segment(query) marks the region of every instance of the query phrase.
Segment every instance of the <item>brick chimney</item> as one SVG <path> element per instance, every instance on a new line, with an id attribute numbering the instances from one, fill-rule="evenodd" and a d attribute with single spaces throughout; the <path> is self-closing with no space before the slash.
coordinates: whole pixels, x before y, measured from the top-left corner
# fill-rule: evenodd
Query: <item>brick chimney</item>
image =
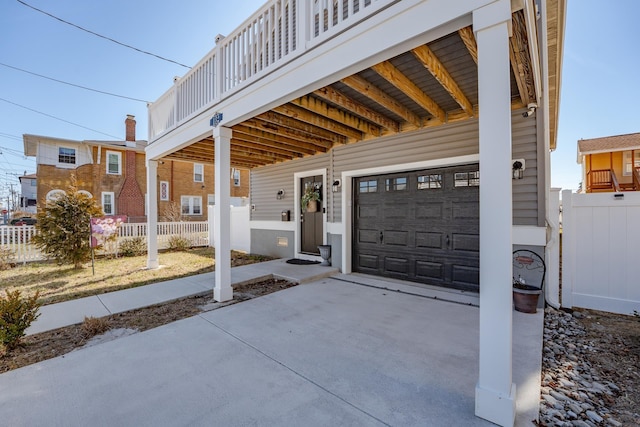
<path id="1" fill-rule="evenodd" d="M 133 115 L 127 115 L 127 117 L 125 121 L 126 131 L 125 141 L 134 141 L 136 140 L 135 133 L 135 129 L 136 125 L 135 116 Z"/>
<path id="2" fill-rule="evenodd" d="M 124 182 L 118 197 L 118 214 L 133 217 L 144 217 L 144 195 L 140 188 L 136 178 L 136 152 L 128 149 L 125 153 Z M 133 115 L 128 115 L 125 121 L 126 129 L 125 145 L 129 148 L 136 148 L 135 137 L 135 130 L 136 122 Z"/>

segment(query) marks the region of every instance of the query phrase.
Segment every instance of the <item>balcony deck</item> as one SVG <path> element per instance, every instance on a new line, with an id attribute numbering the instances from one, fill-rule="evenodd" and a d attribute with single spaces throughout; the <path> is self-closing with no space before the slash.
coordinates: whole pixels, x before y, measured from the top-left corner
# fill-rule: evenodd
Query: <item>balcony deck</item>
<path id="1" fill-rule="evenodd" d="M 213 163 L 212 117 L 216 117 L 232 130 L 231 162 L 233 167 L 252 168 L 325 152 L 334 146 L 377 138 L 381 136 L 470 119 L 478 116 L 477 57 L 474 33 L 471 27 L 471 11 L 489 1 L 477 0 L 456 9 L 443 0 L 334 0 L 326 3 L 309 0 L 271 0 L 228 36 L 218 38 L 216 46 L 195 66 L 149 107 L 149 157 Z M 511 39 L 511 95 L 513 108 L 524 108 L 539 97 L 540 76 L 532 59 L 538 56 L 534 11 L 525 8 L 512 11 L 513 35 Z M 553 31 L 548 50 L 556 46 Z M 553 120 L 557 111 L 552 102 L 550 114 Z M 556 85 L 555 76 L 549 76 L 549 86 Z"/>

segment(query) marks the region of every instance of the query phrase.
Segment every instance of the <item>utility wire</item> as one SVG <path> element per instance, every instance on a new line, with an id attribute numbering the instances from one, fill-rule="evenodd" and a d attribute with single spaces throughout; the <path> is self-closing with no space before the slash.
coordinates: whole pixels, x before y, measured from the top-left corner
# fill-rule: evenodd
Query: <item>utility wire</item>
<path id="1" fill-rule="evenodd" d="M 112 96 L 131 100 L 145 103 L 149 103 L 149 101 L 112 93 L 91 88 L 71 83 L 53 78 L 36 73 L 13 66 L 6 64 L 0 62 L 0 66 L 2 66 L 16 70 L 22 72 L 46 79 L 60 83 L 79 88 L 103 94 Z"/>
<path id="2" fill-rule="evenodd" d="M 58 17 L 47 12 L 37 8 L 21 0 L 16 0 L 25 6 L 48 16 L 59 21 L 91 34 L 96 36 L 107 40 L 136 51 L 141 53 L 155 57 L 168 62 L 173 63 L 186 68 L 190 69 L 192 67 L 178 62 L 138 48 L 132 46 L 118 41 L 109 37 L 102 35 L 67 21 Z"/>
<path id="3" fill-rule="evenodd" d="M 109 134 L 87 127 L 78 124 L 70 121 L 65 120 L 55 116 L 33 109 L 13 102 L 0 97 L 0 100 L 12 105 L 34 112 L 54 119 L 88 130 L 104 135 L 114 138 L 117 140 L 121 139 L 119 137 Z"/>

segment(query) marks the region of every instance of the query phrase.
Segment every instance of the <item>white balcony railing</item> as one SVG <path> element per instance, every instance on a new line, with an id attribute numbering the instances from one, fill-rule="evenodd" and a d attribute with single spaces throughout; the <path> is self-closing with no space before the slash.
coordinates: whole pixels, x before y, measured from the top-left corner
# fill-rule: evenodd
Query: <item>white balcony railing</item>
<path id="1" fill-rule="evenodd" d="M 214 48 L 182 78 L 177 79 L 172 87 L 155 102 L 149 105 L 149 139 L 150 143 L 195 115 L 209 108 L 257 78 L 271 72 L 281 65 L 289 62 L 348 28 L 369 17 L 381 9 L 400 0 L 271 0 L 228 36 L 219 40 Z"/>

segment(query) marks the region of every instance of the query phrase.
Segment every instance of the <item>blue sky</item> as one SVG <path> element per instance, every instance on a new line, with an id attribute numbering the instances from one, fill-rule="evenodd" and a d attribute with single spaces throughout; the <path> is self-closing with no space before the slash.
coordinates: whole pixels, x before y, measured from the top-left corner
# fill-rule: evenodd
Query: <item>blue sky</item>
<path id="1" fill-rule="evenodd" d="M 640 0 L 568 0 L 558 143 L 558 149 L 552 155 L 552 186 L 575 190 L 580 182 L 580 169 L 575 162 L 577 139 L 640 132 L 633 101 L 640 99 L 640 88 L 636 76 L 640 67 L 637 43 L 640 38 L 640 26 L 634 21 L 640 14 Z M 0 63 L 76 84 L 143 100 L 154 101 L 171 86 L 173 76 L 182 76 L 187 68 L 142 54 L 88 34 L 24 6 L 16 0 L 4 0 L 0 6 Z M 124 118 L 128 113 L 137 116 L 137 139 L 147 139 L 147 110 L 146 103 L 102 95 L 40 78 L 0 65 L 0 136 L 0 199 L 5 202 L 10 183 L 18 187 L 17 175 L 35 172 L 35 160 L 23 157 L 22 134 L 34 134 L 71 139 L 124 139 Z M 212 48 L 216 34 L 227 35 L 263 4 L 263 0 L 237 0 L 232 3 L 219 0 L 184 0 L 178 3 L 153 0 L 111 0 L 107 2 L 68 0 L 23 0 L 28 4 L 108 37 L 187 65 L 194 65 Z M 54 116 L 82 127 L 48 117 Z"/>

